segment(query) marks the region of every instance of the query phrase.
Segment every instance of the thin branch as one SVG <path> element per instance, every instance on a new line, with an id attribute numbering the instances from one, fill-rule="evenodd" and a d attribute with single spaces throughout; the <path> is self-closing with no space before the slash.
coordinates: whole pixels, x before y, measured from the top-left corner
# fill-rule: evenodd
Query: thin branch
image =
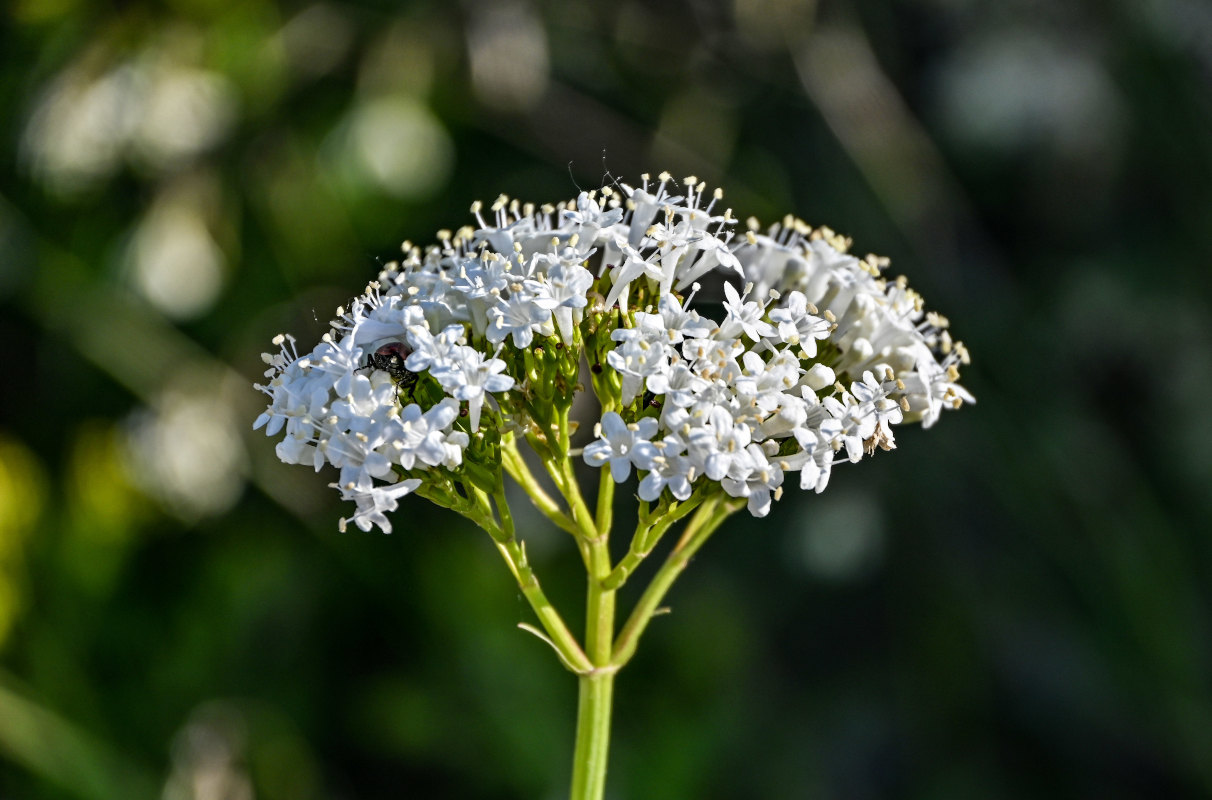
<path id="1" fill-rule="evenodd" d="M 693 555 L 728 516 L 743 505 L 744 501 L 715 495 L 701 506 L 688 525 L 681 538 L 641 597 L 615 642 L 611 663 L 619 667 L 625 664 L 634 654 L 638 641 L 651 619 L 657 612 L 664 597 Z"/>
<path id="2" fill-rule="evenodd" d="M 603 589 L 616 589 L 622 586 L 629 577 L 655 548 L 666 531 L 674 524 L 682 519 L 701 504 L 704 495 L 697 493 L 684 502 L 676 503 L 664 515 L 659 513 L 656 523 L 649 523 L 651 515 L 642 515 L 632 538 L 630 549 L 603 581 Z"/>
<path id="3" fill-rule="evenodd" d="M 567 514 L 562 511 L 557 503 L 544 489 L 529 469 L 516 446 L 516 441 L 510 440 L 501 444 L 502 465 L 511 478 L 525 491 L 534 506 L 559 528 L 574 535 L 580 533 L 575 523 Z"/>

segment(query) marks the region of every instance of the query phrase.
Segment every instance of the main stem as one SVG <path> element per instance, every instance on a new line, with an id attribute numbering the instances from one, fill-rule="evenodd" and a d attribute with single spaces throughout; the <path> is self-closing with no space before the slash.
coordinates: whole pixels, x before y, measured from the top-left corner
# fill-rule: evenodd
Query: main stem
<path id="1" fill-rule="evenodd" d="M 608 758 L 614 673 L 613 671 L 580 676 L 577 733 L 571 794 L 572 800 L 599 800 L 603 799 Z"/>
<path id="2" fill-rule="evenodd" d="M 603 800 L 609 752 L 614 676 L 635 651 L 636 643 L 673 582 L 708 536 L 737 507 L 736 502 L 715 496 L 703 505 L 701 496 L 643 529 L 646 536 L 658 528 L 660 533 L 697 506 L 697 512 L 678 543 L 644 594 L 615 642 L 616 592 L 628 575 L 650 551 L 656 540 L 632 543 L 632 551 L 616 571 L 609 552 L 614 485 L 610 469 L 601 469 L 596 514 L 590 512 L 581 494 L 570 457 L 567 410 L 561 410 L 551 433 L 558 437 L 553 446 L 541 445 L 551 459 L 544 462 L 554 483 L 569 507 L 565 515 L 530 476 L 520 458 L 511 458 L 505 469 L 530 493 L 537 506 L 556 523 L 576 536 L 587 568 L 586 630 L 583 650 L 579 648 L 543 595 L 521 548 L 516 543 L 502 491 L 495 497 L 503 525 L 487 525 L 490 533 L 497 529 L 498 545 L 547 631 L 546 640 L 559 652 L 566 666 L 578 674 L 578 712 L 570 800 Z"/>
<path id="3" fill-rule="evenodd" d="M 579 676 L 578 713 L 571 794 L 571 800 L 599 800 L 603 797 L 607 770 L 614 678 L 616 669 L 611 663 L 614 641 L 615 590 L 603 588 L 603 582 L 612 570 L 608 544 L 611 517 L 610 508 L 613 486 L 608 470 L 604 470 L 596 521 L 597 535 L 589 544 L 585 653 L 594 666 L 592 670 Z"/>

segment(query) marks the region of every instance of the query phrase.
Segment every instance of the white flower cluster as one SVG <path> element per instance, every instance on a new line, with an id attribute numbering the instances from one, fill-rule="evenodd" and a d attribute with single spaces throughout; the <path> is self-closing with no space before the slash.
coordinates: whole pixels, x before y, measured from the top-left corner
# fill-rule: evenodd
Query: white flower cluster
<path id="1" fill-rule="evenodd" d="M 944 409 L 973 399 L 957 382 L 967 351 L 948 335 L 945 317 L 925 312 L 921 298 L 903 281 L 883 278 L 884 259 L 847 255 L 849 241 L 789 217 L 763 233 L 753 219 L 741 234 L 730 211 L 713 213 L 722 195 L 687 177 L 680 188 L 664 173 L 656 182 L 608 187 L 563 205 L 536 208 L 499 198 L 491 225 L 473 205 L 477 226 L 439 233 L 440 244 L 421 251 L 405 243 L 405 259 L 389 266 L 337 319 L 319 347 L 300 358 L 290 337 L 280 337 L 281 353 L 267 356 L 270 404 L 255 426 L 287 434 L 276 450 L 283 461 L 339 467 L 338 489 L 358 506 L 351 520 L 367 531 L 372 524 L 391 530 L 383 513 L 432 476 L 457 475 L 477 459 L 499 476 L 500 456 L 486 436 L 526 434 L 549 424 L 549 404 L 569 406 L 582 354 L 592 370 L 592 383 L 605 411 L 583 453 L 590 466 L 608 467 L 620 483 L 637 468 L 641 500 L 687 499 L 696 488 L 712 481 L 761 517 L 780 493 L 785 473 L 799 471 L 801 488 L 822 491 L 835 462 L 894 447 L 892 424 L 918 420 L 929 427 Z M 696 299 L 716 295 L 719 321 L 701 314 Z"/>

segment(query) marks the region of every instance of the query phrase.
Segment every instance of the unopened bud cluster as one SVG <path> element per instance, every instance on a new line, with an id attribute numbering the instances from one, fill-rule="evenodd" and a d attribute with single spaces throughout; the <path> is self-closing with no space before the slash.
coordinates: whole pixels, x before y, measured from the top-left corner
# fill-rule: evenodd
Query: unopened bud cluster
<path id="1" fill-rule="evenodd" d="M 824 490 L 833 464 L 894 447 L 893 426 L 905 422 L 935 423 L 941 411 L 973 400 L 958 381 L 968 353 L 902 278 L 885 278 L 886 259 L 848 255 L 849 242 L 826 228 L 813 229 L 792 217 L 763 230 L 754 219 L 740 227 L 730 211 L 716 211 L 722 196 L 690 177 L 677 184 L 664 174 L 635 188 L 619 183 L 558 206 L 531 207 L 502 197 L 488 210 L 473 205 L 475 225 L 438 234 L 439 243 L 422 250 L 405 243 L 403 260 L 390 264 L 337 318 L 319 346 L 300 355 L 291 336 L 278 337 L 279 353 L 266 355 L 269 405 L 255 423 L 271 436 L 286 433 L 276 450 L 284 462 L 337 467 L 337 489 L 357 506 L 350 520 L 363 529 L 392 529 L 384 512 L 396 509 L 398 497 L 413 491 L 454 508 L 476 487 L 490 493 L 499 489 L 503 442 L 526 439 L 544 460 L 569 457 L 568 443 L 555 434 L 587 377 L 602 411 L 600 419 L 579 421 L 595 438 L 583 447 L 583 459 L 623 482 L 636 469 L 640 499 L 683 501 L 700 489 L 746 498 L 752 514 L 765 515 L 791 472 L 803 489 Z"/>

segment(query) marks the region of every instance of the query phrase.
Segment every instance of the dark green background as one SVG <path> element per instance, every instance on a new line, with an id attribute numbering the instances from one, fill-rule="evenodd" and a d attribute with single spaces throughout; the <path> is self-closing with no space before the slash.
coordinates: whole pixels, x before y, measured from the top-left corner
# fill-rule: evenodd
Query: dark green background
<path id="1" fill-rule="evenodd" d="M 887 254 L 972 350 L 964 381 L 980 401 L 928 431 L 904 429 L 895 452 L 837 469 L 825 495 L 788 494 L 766 520 L 734 519 L 696 559 L 619 681 L 609 794 L 616 798 L 1070 798 L 1205 797 L 1212 793 L 1212 665 L 1210 656 L 1212 319 L 1207 308 L 1212 216 L 1212 5 L 1194 0 L 1081 2 L 928 0 L 545 3 L 273 3 L 268 0 L 86 3 L 17 0 L 0 36 L 0 668 L 0 798 L 559 798 L 569 775 L 576 684 L 542 643 L 514 627 L 532 618 L 485 535 L 411 498 L 395 517 L 396 534 L 338 533 L 333 477 L 275 461 L 272 441 L 250 430 L 262 398 L 251 389 L 272 335 L 289 329 L 310 349 L 336 305 L 357 294 L 404 238 L 428 243 L 437 229 L 465 224 L 470 201 L 503 193 L 539 202 L 567 199 L 611 173 L 625 180 L 666 169 L 724 186 L 734 211 L 772 221 L 789 212 L 855 237 L 856 251 Z M 566 538 L 523 515 L 529 549 L 550 594 L 578 619 L 581 569 Z"/>

